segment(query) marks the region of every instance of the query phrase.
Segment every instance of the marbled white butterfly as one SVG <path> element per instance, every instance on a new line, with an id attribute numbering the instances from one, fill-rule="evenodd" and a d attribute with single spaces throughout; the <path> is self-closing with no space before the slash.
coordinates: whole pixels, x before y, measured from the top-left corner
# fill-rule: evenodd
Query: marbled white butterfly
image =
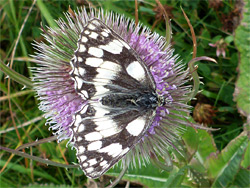
<path id="1" fill-rule="evenodd" d="M 165 104 L 164 98 L 156 93 L 156 85 L 148 67 L 142 61 L 134 50 L 116 33 L 99 19 L 94 18 L 88 21 L 81 34 L 77 44 L 77 49 L 74 56 L 71 61 L 72 70 L 70 73 L 75 83 L 75 88 L 77 92 L 86 102 L 80 111 L 75 114 L 73 123 L 71 127 L 72 135 L 72 141 L 77 152 L 77 157 L 81 168 L 89 178 L 98 178 L 115 164 L 137 144 L 145 134 L 154 119 L 156 108 Z"/>

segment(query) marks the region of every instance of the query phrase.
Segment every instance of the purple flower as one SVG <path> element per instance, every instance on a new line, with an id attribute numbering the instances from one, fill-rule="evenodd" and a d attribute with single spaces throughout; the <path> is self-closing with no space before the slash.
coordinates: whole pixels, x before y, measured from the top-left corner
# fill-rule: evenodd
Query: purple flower
<path id="1" fill-rule="evenodd" d="M 178 136 L 179 125 L 189 125 L 189 123 L 180 119 L 189 112 L 189 107 L 186 103 L 190 88 L 186 83 L 189 77 L 189 71 L 183 69 L 183 66 L 177 62 L 177 56 L 173 54 L 173 49 L 166 45 L 165 37 L 159 36 L 156 32 L 152 33 L 147 27 L 144 27 L 140 24 L 136 26 L 134 22 L 120 15 L 111 13 L 106 13 L 92 9 L 88 14 L 84 8 L 78 11 L 73 15 L 66 13 L 66 21 L 60 18 L 57 22 L 59 28 L 53 29 L 49 27 L 47 31 L 42 27 L 47 44 L 36 42 L 34 45 L 38 52 L 34 57 L 37 61 L 37 67 L 33 68 L 34 76 L 33 78 L 40 103 L 39 108 L 45 112 L 45 116 L 50 127 L 58 137 L 58 140 L 69 139 L 72 141 L 72 132 L 71 127 L 74 120 L 74 115 L 89 101 L 83 99 L 74 88 L 74 80 L 69 76 L 72 69 L 70 62 L 74 55 L 77 48 L 77 42 L 84 27 L 92 18 L 97 18 L 102 21 L 110 28 L 126 41 L 134 50 L 150 71 L 154 79 L 157 94 L 165 98 L 166 104 L 156 108 L 156 114 L 152 123 L 144 135 L 137 144 L 128 154 L 123 157 L 123 162 L 128 163 L 136 156 L 144 161 L 148 162 L 151 156 L 163 156 L 168 155 L 167 147 L 173 145 Z"/>

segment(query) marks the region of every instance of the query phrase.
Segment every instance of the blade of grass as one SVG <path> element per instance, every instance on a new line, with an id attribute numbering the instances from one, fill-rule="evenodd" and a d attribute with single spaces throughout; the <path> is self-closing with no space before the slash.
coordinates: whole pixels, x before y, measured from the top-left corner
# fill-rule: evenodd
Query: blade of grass
<path id="1" fill-rule="evenodd" d="M 27 91 L 22 91 L 11 94 L 10 93 L 10 98 L 13 98 L 21 96 L 34 92 L 33 90 L 25 90 Z M 7 96 L 3 96 L 1 97 L 0 98 L 0 102 L 1 102 L 8 99 L 8 97 Z"/>
<path id="2" fill-rule="evenodd" d="M 40 116 L 38 117 L 37 117 L 20 125 L 17 126 L 18 130 L 20 128 L 22 128 L 38 121 L 44 118 L 42 117 L 44 116 Z M 15 128 L 13 127 L 11 127 L 5 130 L 0 131 L 0 134 L 3 134 L 8 132 L 11 131 L 15 130 Z"/>
<path id="3" fill-rule="evenodd" d="M 41 12 L 44 17 L 48 23 L 48 24 L 51 28 L 55 28 L 58 27 L 50 13 L 50 12 L 46 6 L 43 2 L 42 0 L 37 0 L 37 5 Z"/>
<path id="4" fill-rule="evenodd" d="M 7 66 L 1 61 L 0 64 L 0 70 L 2 71 L 12 79 L 21 84 L 29 88 L 32 88 L 33 86 L 31 80 L 20 74 L 15 71 L 9 67 Z"/>
<path id="5" fill-rule="evenodd" d="M 7 166 L 13 170 L 17 171 L 23 174 L 29 174 L 31 170 L 30 169 L 26 169 L 26 168 L 20 165 L 9 162 Z M 52 176 L 47 173 L 46 172 L 46 171 L 41 172 L 37 170 L 34 170 L 34 175 L 45 178 L 46 179 L 57 184 L 60 184 L 60 181 L 59 181 Z M 0 166 L 4 166 L 7 162 L 3 160 L 0 160 Z"/>
<path id="6" fill-rule="evenodd" d="M 18 36 L 15 42 L 15 45 L 11 55 L 10 68 L 11 69 L 12 69 L 14 56 L 15 56 L 16 49 L 19 41 L 21 37 L 21 34 L 24 28 L 25 24 L 27 21 L 34 6 L 36 2 L 36 0 L 34 0 L 24 20 L 19 32 L 18 31 Z M 15 128 L 17 136 L 19 140 L 19 144 L 22 144 L 22 141 L 21 136 L 16 126 L 16 125 L 14 117 L 12 110 L 12 108 L 10 96 L 10 77 L 8 80 L 8 95 L 9 109 L 11 117 L 12 122 Z M 13 155 L 11 155 L 4 167 L 1 170 L 2 173 L 3 171 L 10 161 L 12 159 Z M 26 52 L 26 48 L 23 48 L 24 46 L 22 44 L 24 43 L 21 43 L 22 49 Z M 25 158 L 25 164 L 27 168 L 28 166 L 28 162 Z M 24 152 L 25 152 L 24 148 L 23 151 Z M 17 26 L 16 28 L 18 28 Z M 2 65 L 2 62 L 1 63 Z"/>

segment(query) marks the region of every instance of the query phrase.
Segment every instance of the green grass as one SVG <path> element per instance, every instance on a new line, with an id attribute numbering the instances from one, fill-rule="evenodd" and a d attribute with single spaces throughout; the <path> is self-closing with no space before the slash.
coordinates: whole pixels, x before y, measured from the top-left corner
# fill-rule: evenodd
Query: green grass
<path id="1" fill-rule="evenodd" d="M 228 143 L 237 137 L 243 130 L 243 125 L 246 119 L 238 113 L 238 110 L 233 98 L 237 76 L 237 68 L 239 60 L 238 53 L 233 40 L 235 28 L 230 28 L 231 20 L 240 17 L 236 13 L 226 22 L 224 15 L 228 16 L 231 12 L 235 11 L 236 1 L 226 1 L 217 9 L 209 7 L 208 1 L 186 1 L 161 1 L 163 5 L 167 5 L 171 8 L 171 12 L 173 16 L 171 22 L 173 34 L 171 44 L 182 61 L 185 66 L 192 58 L 192 40 L 190 30 L 181 10 L 180 6 L 184 9 L 195 31 L 197 39 L 197 56 L 207 56 L 217 59 L 218 65 L 211 62 L 198 62 L 198 73 L 202 77 L 201 94 L 198 98 L 199 103 L 205 104 L 209 104 L 214 107 L 215 115 L 212 119 L 214 121 L 208 125 L 209 127 L 220 128 L 220 130 L 212 132 L 214 141 L 219 152 L 226 147 Z M 81 170 L 75 169 L 67 169 L 49 166 L 17 156 L 11 158 L 11 154 L 6 152 L 0 152 L 1 159 L 0 162 L 1 169 L 7 162 L 9 163 L 0 176 L 1 187 L 21 187 L 25 185 L 38 183 L 40 185 L 53 183 L 55 185 L 68 185 L 74 187 L 82 186 L 88 181 Z M 44 1 L 38 0 L 26 22 L 16 49 L 12 68 L 20 74 L 26 77 L 32 77 L 29 67 L 35 66 L 34 63 L 24 60 L 18 60 L 18 58 L 26 58 L 35 52 L 31 44 L 34 40 L 39 41 L 43 40 L 41 35 L 40 24 L 55 27 L 54 19 L 57 19 L 63 16 L 63 12 L 67 12 L 69 5 L 73 11 L 80 5 L 72 1 Z M 22 92 L 30 89 L 23 89 L 23 85 L 11 80 L 9 91 L 10 95 L 15 95 L 10 98 L 11 104 L 11 109 L 7 98 L 2 98 L 8 95 L 8 80 L 5 75 L 1 70 L 0 75 L 1 83 L 1 107 L 0 112 L 1 132 L 14 126 L 14 121 L 17 126 L 29 121 L 43 114 L 38 108 L 39 101 L 36 98 L 34 92 Z M 0 52 L 1 62 L 8 64 L 10 60 L 18 34 L 30 7 L 32 3 L 31 1 L 20 1 L 4 0 L 0 2 L 0 41 L 1 47 Z M 1 134 L 1 144 L 2 146 L 14 149 L 22 144 L 32 142 L 38 139 L 46 138 L 52 135 L 45 123 L 45 119 L 41 119 L 15 131 L 8 131 Z M 57 162 L 66 163 L 63 157 L 64 155 L 68 163 L 77 162 L 74 151 L 66 147 L 66 142 L 60 143 L 52 142 L 26 149 L 27 153 Z M 134 1 L 89 1 L 97 8 L 101 7 L 105 10 L 117 12 L 133 19 L 135 10 Z M 155 21 L 156 13 L 152 10 L 157 4 L 153 1 L 146 1 L 146 3 L 139 3 L 139 21 L 151 28 Z M 209 46 L 209 43 L 214 43 L 221 39 L 227 41 L 226 54 L 226 58 L 216 56 L 216 48 Z M 164 20 L 161 20 L 153 30 L 164 36 L 165 34 L 165 27 Z M 195 106 L 198 102 L 194 101 L 190 103 Z M 179 170 L 178 175 L 183 172 Z M 176 176 L 171 175 L 172 178 Z M 171 185 L 167 183 L 164 185 Z"/>

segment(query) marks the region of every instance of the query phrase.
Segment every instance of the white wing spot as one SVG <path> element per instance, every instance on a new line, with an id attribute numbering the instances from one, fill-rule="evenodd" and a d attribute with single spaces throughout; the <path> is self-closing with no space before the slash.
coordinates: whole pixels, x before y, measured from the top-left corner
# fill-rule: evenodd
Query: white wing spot
<path id="1" fill-rule="evenodd" d="M 100 132 L 101 135 L 105 138 L 116 134 L 120 132 L 121 130 L 122 129 L 118 129 L 115 127 L 101 131 Z"/>
<path id="2" fill-rule="evenodd" d="M 109 81 L 115 78 L 117 74 L 116 73 L 116 72 L 101 68 L 97 68 L 96 70 L 98 73 L 95 78 L 103 79 L 102 82 L 110 83 L 109 82 Z"/>
<path id="3" fill-rule="evenodd" d="M 132 77 L 139 81 L 145 78 L 145 72 L 142 66 L 138 61 L 133 61 L 135 62 L 130 63 L 127 67 L 126 69 L 128 74 Z"/>
<path id="4" fill-rule="evenodd" d="M 99 66 L 102 68 L 109 69 L 110 70 L 117 71 L 117 72 L 121 70 L 121 66 L 120 65 L 110 61 L 104 61 L 104 63 Z"/>
<path id="5" fill-rule="evenodd" d="M 118 129 L 117 124 L 109 117 L 102 117 L 104 118 L 99 118 L 94 120 L 94 121 L 97 126 L 95 129 L 95 130 L 100 131 L 112 128 L 114 128 Z"/>
<path id="6" fill-rule="evenodd" d="M 84 33 L 88 35 L 90 34 L 90 31 L 89 30 L 85 30 Z"/>
<path id="7" fill-rule="evenodd" d="M 102 139 L 102 135 L 98 132 L 92 132 L 85 135 L 85 140 L 89 141 L 93 141 Z"/>
<path id="8" fill-rule="evenodd" d="M 95 110 L 96 110 L 95 114 L 95 118 L 103 117 L 104 115 L 110 113 L 110 111 L 101 107 L 95 106 Z"/>
<path id="9" fill-rule="evenodd" d="M 95 84 L 95 87 L 96 91 L 95 96 L 97 96 L 101 94 L 107 93 L 109 90 L 110 92 L 110 90 L 102 86 L 96 86 Z"/>
<path id="10" fill-rule="evenodd" d="M 108 37 L 110 35 L 106 32 L 104 31 L 100 33 L 105 37 Z"/>
<path id="11" fill-rule="evenodd" d="M 83 146 L 79 146 L 78 149 L 78 154 L 80 154 L 84 153 L 85 149 Z"/>
<path id="12" fill-rule="evenodd" d="M 92 150 L 97 150 L 101 148 L 102 146 L 102 142 L 100 141 L 96 141 L 91 143 L 88 145 L 88 150 L 92 151 L 90 150 L 94 151 Z"/>
<path id="13" fill-rule="evenodd" d="M 86 47 L 82 44 L 80 44 L 79 48 L 79 52 L 83 52 L 86 51 Z"/>
<path id="14" fill-rule="evenodd" d="M 78 142 L 82 141 L 82 137 L 80 136 L 77 137 L 77 142 Z"/>
<path id="15" fill-rule="evenodd" d="M 88 107 L 88 105 L 85 105 L 82 109 L 80 113 L 83 114 L 87 111 Z"/>
<path id="16" fill-rule="evenodd" d="M 89 165 L 91 166 L 96 164 L 97 162 L 97 160 L 96 159 L 92 159 L 88 161 Z"/>
<path id="17" fill-rule="evenodd" d="M 94 56 L 98 57 L 102 57 L 103 55 L 103 50 L 95 47 L 91 47 L 88 49 L 88 53 Z"/>
<path id="18" fill-rule="evenodd" d="M 84 162 L 82 166 L 85 167 L 89 166 L 87 162 L 85 164 Z"/>
<path id="19" fill-rule="evenodd" d="M 82 162 L 86 160 L 88 158 L 84 155 L 80 156 L 79 157 L 81 161 Z"/>
<path id="20" fill-rule="evenodd" d="M 84 60 L 80 57 L 78 57 L 78 61 L 81 62 Z"/>
<path id="21" fill-rule="evenodd" d="M 127 153 L 130 149 L 129 147 L 125 148 L 119 155 L 121 156 Z"/>
<path id="22" fill-rule="evenodd" d="M 89 173 L 91 172 L 95 169 L 93 167 L 90 167 L 85 170 L 88 174 Z"/>
<path id="23" fill-rule="evenodd" d="M 92 20 L 92 23 L 98 26 L 100 25 L 98 21 L 96 20 Z"/>
<path id="24" fill-rule="evenodd" d="M 85 97 L 86 98 L 90 97 L 88 96 L 88 92 L 85 90 L 81 90 L 81 92 Z M 80 88 L 79 87 L 79 89 L 80 89 Z"/>
<path id="25" fill-rule="evenodd" d="M 85 130 L 85 125 L 84 124 L 80 124 L 78 128 L 78 132 L 81 132 Z"/>
<path id="26" fill-rule="evenodd" d="M 86 72 L 87 71 L 83 68 L 80 67 L 78 68 L 79 76 L 83 76 Z"/>
<path id="27" fill-rule="evenodd" d="M 118 45 L 114 42 L 111 41 L 111 42 L 106 45 L 101 45 L 98 47 L 109 52 L 113 54 L 120 54 L 122 51 L 122 46 Z"/>
<path id="28" fill-rule="evenodd" d="M 84 43 L 88 41 L 87 37 L 83 36 L 82 35 L 81 42 L 83 42 Z"/>
<path id="29" fill-rule="evenodd" d="M 103 31 L 109 33 L 110 33 L 112 32 L 108 29 L 104 29 Z"/>
<path id="30" fill-rule="evenodd" d="M 103 60 L 99 58 L 95 58 L 89 57 L 91 58 L 87 58 L 85 63 L 90 66 L 95 67 L 99 67 L 103 62 Z"/>
<path id="31" fill-rule="evenodd" d="M 101 166 L 103 166 L 107 164 L 107 161 L 105 160 L 101 162 L 100 165 Z"/>
<path id="32" fill-rule="evenodd" d="M 123 47 L 122 43 L 118 40 L 113 40 L 112 42 L 118 46 L 121 47 Z"/>
<path id="33" fill-rule="evenodd" d="M 88 27 L 89 29 L 94 30 L 97 28 L 92 24 L 89 24 Z"/>
<path id="34" fill-rule="evenodd" d="M 102 153 L 106 153 L 111 156 L 114 157 L 118 156 L 123 150 L 122 149 L 122 145 L 118 143 L 114 143 L 112 144 L 111 144 L 99 150 L 98 151 Z"/>
<path id="35" fill-rule="evenodd" d="M 82 87 L 83 81 L 82 79 L 76 76 L 75 79 L 77 83 L 77 88 L 80 89 Z"/>
<path id="36" fill-rule="evenodd" d="M 142 117 L 138 117 L 138 118 L 129 123 L 126 127 L 126 129 L 130 134 L 134 136 L 138 136 L 143 130 L 145 125 L 146 120 Z"/>
<path id="37" fill-rule="evenodd" d="M 90 32 L 92 33 L 88 36 L 94 39 L 97 39 L 98 35 L 98 34 L 94 32 Z"/>
<path id="38" fill-rule="evenodd" d="M 128 49 L 130 49 L 130 46 L 125 42 L 121 40 L 118 40 Z"/>
<path id="39" fill-rule="evenodd" d="M 80 115 L 76 115 L 74 124 L 77 128 L 78 127 L 82 120 Z"/>

